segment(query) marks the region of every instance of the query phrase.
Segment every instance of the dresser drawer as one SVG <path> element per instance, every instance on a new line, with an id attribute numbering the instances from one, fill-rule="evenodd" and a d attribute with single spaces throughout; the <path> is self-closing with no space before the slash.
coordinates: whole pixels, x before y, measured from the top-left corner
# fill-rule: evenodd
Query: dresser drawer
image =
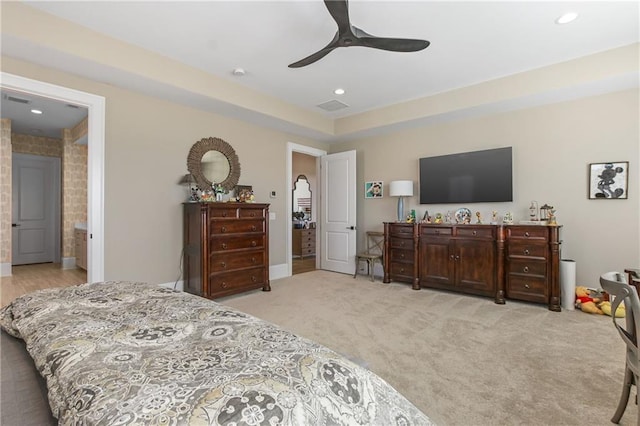
<path id="1" fill-rule="evenodd" d="M 390 247 L 393 249 L 399 248 L 400 249 L 410 250 L 413 251 L 414 247 L 414 242 L 412 238 L 396 238 L 392 237 L 390 240 Z"/>
<path id="2" fill-rule="evenodd" d="M 238 218 L 238 209 L 234 207 L 228 206 L 230 207 L 221 207 L 213 204 L 209 206 L 208 212 L 209 218 Z"/>
<path id="3" fill-rule="evenodd" d="M 314 255 L 315 253 L 315 246 L 310 246 L 312 247 L 302 248 L 301 251 L 301 256 Z"/>
<path id="4" fill-rule="evenodd" d="M 392 262 L 390 265 L 390 274 L 393 279 L 400 279 L 407 280 L 412 283 L 413 279 L 413 264 L 406 263 Z"/>
<path id="5" fill-rule="evenodd" d="M 494 238 L 494 227 L 475 227 L 457 226 L 456 229 L 456 235 L 460 237 L 477 238 Z"/>
<path id="6" fill-rule="evenodd" d="M 529 277 L 509 275 L 508 274 L 506 286 L 506 297 L 514 299 L 542 303 L 547 303 L 547 296 L 546 291 L 547 287 L 545 279 L 540 277 Z"/>
<path id="7" fill-rule="evenodd" d="M 209 248 L 210 252 L 216 252 L 243 249 L 257 249 L 265 247 L 265 241 L 264 234 L 260 234 L 253 236 L 214 236 L 210 238 Z"/>
<path id="8" fill-rule="evenodd" d="M 210 275 L 209 280 L 209 292 L 212 293 L 223 292 L 235 289 L 249 287 L 247 288 L 260 287 L 265 283 L 265 267 L 259 267 L 249 270 L 245 270 L 240 274 L 236 272 L 232 272 Z"/>
<path id="9" fill-rule="evenodd" d="M 229 221 L 212 219 L 210 223 L 210 229 L 213 234 L 245 233 L 248 232 L 264 232 L 265 221 L 261 219 L 253 220 L 239 220 Z"/>
<path id="10" fill-rule="evenodd" d="M 251 267 L 260 266 L 264 264 L 264 251 L 256 251 L 249 253 L 244 252 L 238 253 L 222 253 L 211 256 L 209 262 L 210 272 L 220 272 L 246 268 Z"/>
<path id="11" fill-rule="evenodd" d="M 390 261 L 398 263 L 413 263 L 414 259 L 414 250 L 392 249 L 390 251 Z"/>
<path id="12" fill-rule="evenodd" d="M 407 237 L 408 238 L 413 236 L 414 226 L 411 224 L 407 225 L 403 224 L 390 224 L 389 229 L 391 236 Z"/>
<path id="13" fill-rule="evenodd" d="M 507 226 L 507 239 L 511 240 L 513 239 L 526 240 L 530 240 L 547 241 L 548 237 L 548 231 L 546 226 Z"/>
<path id="14" fill-rule="evenodd" d="M 525 241 L 510 241 L 507 246 L 507 255 L 510 257 L 524 257 L 542 259 L 546 259 L 548 255 L 547 252 L 547 246 L 548 245 L 533 241 L 529 242 Z"/>
<path id="15" fill-rule="evenodd" d="M 265 213 L 264 209 L 260 208 L 256 208 L 244 207 L 239 211 L 239 217 L 242 218 L 263 218 L 265 217 Z"/>
<path id="16" fill-rule="evenodd" d="M 428 236 L 451 236 L 453 233 L 453 227 L 447 227 L 441 226 L 443 227 L 436 226 L 438 227 L 430 226 L 421 227 L 420 234 Z"/>
<path id="17" fill-rule="evenodd" d="M 529 275 L 546 276 L 546 262 L 542 262 L 533 260 L 521 259 L 510 259 L 508 263 L 508 273 L 513 274 Z"/>

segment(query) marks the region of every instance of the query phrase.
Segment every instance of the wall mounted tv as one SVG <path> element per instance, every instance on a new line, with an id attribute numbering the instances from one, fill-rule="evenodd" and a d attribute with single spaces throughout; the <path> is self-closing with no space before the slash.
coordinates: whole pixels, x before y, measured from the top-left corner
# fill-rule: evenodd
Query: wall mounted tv
<path id="1" fill-rule="evenodd" d="M 507 202 L 513 200 L 512 187 L 512 147 L 502 148 L 430 157 L 420 158 L 420 204 L 439 204 L 493 202 Z"/>

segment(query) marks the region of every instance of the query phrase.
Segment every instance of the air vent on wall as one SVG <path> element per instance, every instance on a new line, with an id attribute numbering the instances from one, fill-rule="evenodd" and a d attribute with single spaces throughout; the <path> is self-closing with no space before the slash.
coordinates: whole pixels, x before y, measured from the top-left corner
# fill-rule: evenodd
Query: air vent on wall
<path id="1" fill-rule="evenodd" d="M 326 111 L 332 112 L 338 110 L 349 107 L 348 106 L 348 105 L 341 102 L 337 100 L 332 100 L 325 102 L 318 105 L 316 106 Z"/>
<path id="2" fill-rule="evenodd" d="M 14 97 L 15 96 L 6 95 L 6 99 L 9 101 L 10 101 L 23 104 L 29 104 L 30 102 L 30 100 Z"/>

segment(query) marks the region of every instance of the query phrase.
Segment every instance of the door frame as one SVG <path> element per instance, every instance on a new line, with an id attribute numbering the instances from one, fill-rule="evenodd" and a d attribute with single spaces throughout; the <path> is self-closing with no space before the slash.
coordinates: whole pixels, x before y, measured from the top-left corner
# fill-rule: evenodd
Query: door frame
<path id="1" fill-rule="evenodd" d="M 88 263 L 87 282 L 91 283 L 104 280 L 104 163 L 105 141 L 105 97 L 11 74 L 1 71 L 0 78 L 0 87 L 5 89 L 44 97 L 75 105 L 86 107 L 88 111 L 88 154 L 87 223 L 88 231 L 90 238 L 87 249 Z"/>
<path id="2" fill-rule="evenodd" d="M 286 164 L 286 222 L 286 248 L 287 270 L 287 276 L 292 276 L 292 234 L 293 222 L 291 212 L 292 205 L 293 200 L 292 196 L 293 186 L 293 152 L 302 153 L 316 157 L 316 176 L 320 175 L 317 173 L 319 158 L 328 154 L 325 150 L 318 149 L 311 147 L 290 142 L 287 143 Z M 320 248 L 320 242 L 316 239 L 316 265 L 317 263 L 317 254 Z M 321 184 L 320 179 L 317 179 L 318 183 L 316 190 L 319 197 Z M 315 209 L 319 211 L 316 217 L 316 224 L 320 225 L 320 209 Z M 320 206 L 320 199 L 317 199 L 316 206 Z M 317 232 L 321 231 L 318 228 Z"/>

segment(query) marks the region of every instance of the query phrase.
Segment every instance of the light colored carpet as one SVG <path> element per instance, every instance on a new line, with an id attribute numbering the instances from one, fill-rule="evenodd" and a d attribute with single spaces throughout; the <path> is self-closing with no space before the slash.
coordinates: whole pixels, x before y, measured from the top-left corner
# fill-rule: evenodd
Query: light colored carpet
<path id="1" fill-rule="evenodd" d="M 257 291 L 220 299 L 218 302 L 234 307 L 318 342 L 369 368 L 391 384 L 440 425 L 608 425 L 617 405 L 622 385 L 624 361 L 624 347 L 609 317 L 592 315 L 576 311 L 551 312 L 543 305 L 507 301 L 507 305 L 495 305 L 491 299 L 425 289 L 414 291 L 409 284 L 372 282 L 365 275 L 356 277 L 319 270 L 271 282 L 272 292 Z M 635 390 L 621 424 L 636 424 L 637 408 L 634 404 Z"/>

